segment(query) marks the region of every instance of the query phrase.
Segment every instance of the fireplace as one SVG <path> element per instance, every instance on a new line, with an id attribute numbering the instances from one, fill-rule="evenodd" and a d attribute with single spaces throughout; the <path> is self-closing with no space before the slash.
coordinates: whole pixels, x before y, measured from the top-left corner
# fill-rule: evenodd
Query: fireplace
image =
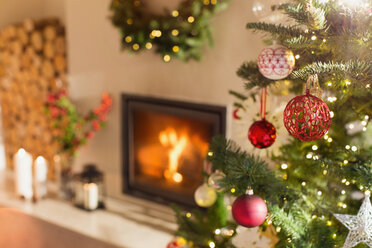
<path id="1" fill-rule="evenodd" d="M 125 193 L 163 203 L 175 202 L 187 206 L 195 206 L 193 198 L 194 191 L 203 181 L 202 174 L 205 158 L 212 137 L 219 134 L 225 136 L 226 112 L 225 107 L 161 99 L 123 94 L 122 98 L 123 170 L 123 189 Z"/>

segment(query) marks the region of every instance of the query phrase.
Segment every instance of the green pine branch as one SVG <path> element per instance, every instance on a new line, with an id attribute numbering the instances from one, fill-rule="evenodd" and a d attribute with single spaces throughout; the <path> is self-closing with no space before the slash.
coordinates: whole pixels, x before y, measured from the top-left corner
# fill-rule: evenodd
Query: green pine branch
<path id="1" fill-rule="evenodd" d="M 347 77 L 348 76 L 357 79 L 364 79 L 369 78 L 372 70 L 372 65 L 370 62 L 358 60 L 351 60 L 344 63 L 340 62 L 316 62 L 312 64 L 307 65 L 300 69 L 292 72 L 291 77 L 295 79 L 298 78 L 305 80 L 312 74 L 333 74 L 333 75 L 337 74 L 342 75 Z"/>
<path id="2" fill-rule="evenodd" d="M 254 31 L 263 31 L 271 34 L 276 37 L 277 36 L 284 37 L 282 36 L 291 37 L 297 36 L 304 35 L 302 36 L 308 35 L 305 31 L 299 28 L 295 27 L 287 26 L 279 24 L 278 25 L 261 22 L 257 22 L 259 23 L 248 23 L 246 26 L 247 29 L 250 29 Z"/>

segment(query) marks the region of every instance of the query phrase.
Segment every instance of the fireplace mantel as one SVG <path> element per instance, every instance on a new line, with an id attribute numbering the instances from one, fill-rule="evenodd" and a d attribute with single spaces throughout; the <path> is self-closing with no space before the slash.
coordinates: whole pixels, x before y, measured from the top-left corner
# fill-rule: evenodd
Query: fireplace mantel
<path id="1" fill-rule="evenodd" d="M 141 200 L 128 196 L 124 200 L 120 200 L 109 198 L 106 199 L 107 209 L 93 212 L 87 212 L 74 207 L 70 203 L 51 198 L 44 199 L 35 204 L 28 201 L 24 201 L 15 196 L 14 190 L 13 173 L 9 171 L 0 170 L 0 205 L 16 209 L 43 220 L 51 223 L 114 245 L 127 248 L 139 248 L 148 247 L 150 241 L 152 247 L 164 247 L 173 237 L 172 232 L 176 229 L 176 225 L 173 220 L 173 215 L 171 210 L 163 206 Z"/>

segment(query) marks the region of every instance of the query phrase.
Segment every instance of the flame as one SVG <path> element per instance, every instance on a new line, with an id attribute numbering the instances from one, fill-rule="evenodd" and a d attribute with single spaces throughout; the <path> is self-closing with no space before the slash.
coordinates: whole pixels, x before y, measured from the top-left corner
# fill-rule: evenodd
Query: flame
<path id="1" fill-rule="evenodd" d="M 177 183 L 182 182 L 183 178 L 181 174 L 178 172 L 179 160 L 182 153 L 186 147 L 189 141 L 187 135 L 183 134 L 178 136 L 176 131 L 172 128 L 167 128 L 159 134 L 159 140 L 162 145 L 169 148 L 168 156 L 169 160 L 168 168 L 164 172 L 165 179 L 172 180 Z"/>

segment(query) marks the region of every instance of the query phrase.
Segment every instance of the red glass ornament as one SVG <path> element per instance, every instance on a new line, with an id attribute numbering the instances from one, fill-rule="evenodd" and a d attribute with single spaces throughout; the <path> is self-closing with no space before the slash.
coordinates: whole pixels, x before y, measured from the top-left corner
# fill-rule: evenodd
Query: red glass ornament
<path id="1" fill-rule="evenodd" d="M 178 242 L 175 241 L 172 241 L 165 247 L 168 248 L 182 248 L 182 244 L 181 246 Z"/>
<path id="2" fill-rule="evenodd" d="M 244 194 L 235 200 L 232 206 L 232 214 L 234 218 L 238 224 L 247 227 L 255 227 L 261 225 L 265 221 L 267 214 L 267 208 L 266 204 L 262 198 L 256 195 Z"/>
<path id="3" fill-rule="evenodd" d="M 331 122 L 331 118 L 329 109 L 325 102 L 320 99 L 309 93 L 309 90 L 307 90 L 305 95 L 298 96 L 292 99 L 287 105 L 284 111 L 284 115 L 283 119 L 285 127 L 292 136 L 302 141 L 311 141 L 316 140 L 322 137 L 329 130 Z"/>
<path id="4" fill-rule="evenodd" d="M 262 121 L 258 121 L 254 122 L 250 128 L 248 133 L 248 137 L 251 143 L 256 147 L 261 149 L 269 147 L 273 144 L 276 138 L 276 130 L 274 126 L 269 122 L 264 119 L 260 120 Z"/>

